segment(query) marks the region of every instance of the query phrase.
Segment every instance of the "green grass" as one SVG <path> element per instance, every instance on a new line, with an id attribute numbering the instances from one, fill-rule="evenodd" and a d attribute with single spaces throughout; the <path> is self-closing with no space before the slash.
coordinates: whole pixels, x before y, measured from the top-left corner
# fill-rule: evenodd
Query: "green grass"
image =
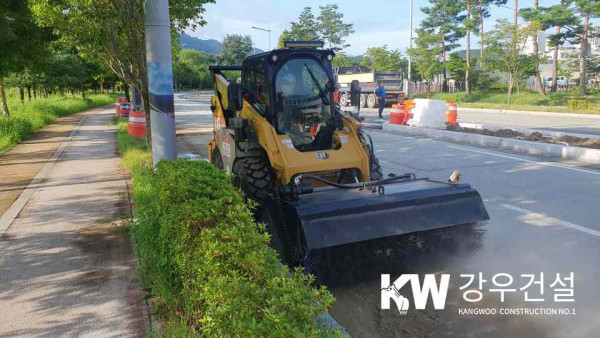
<path id="1" fill-rule="evenodd" d="M 47 125 L 59 117 L 83 111 L 88 109 L 115 102 L 117 94 L 109 94 L 107 95 L 88 95 L 88 100 L 84 100 L 79 97 L 74 98 L 70 97 L 65 98 L 61 98 L 57 95 L 52 95 L 47 98 L 39 98 L 30 102 L 20 103 L 17 97 L 11 96 L 7 98 L 10 114 L 10 118 L 4 118 L 0 117 L 0 154 L 24 140 L 30 135 Z"/>
<path id="2" fill-rule="evenodd" d="M 507 96 L 505 92 L 473 92 L 467 96 L 465 92 L 447 93 L 432 93 L 430 98 L 448 101 L 452 100 L 463 107 L 497 109 L 507 109 L 533 111 L 564 112 L 565 113 L 583 113 L 600 114 L 600 95 L 593 95 L 581 96 L 575 93 L 569 92 L 561 92 L 549 93 L 544 97 L 536 93 L 522 90 L 520 94 L 513 93 L 510 106 L 506 104 L 506 100 Z M 590 103 L 592 109 L 578 110 L 574 110 L 567 107 L 568 100 L 583 100 Z M 425 97 L 425 94 L 421 94 L 416 97 Z"/>
<path id="3" fill-rule="evenodd" d="M 123 164 L 133 173 L 141 172 L 141 171 L 149 169 L 152 167 L 152 156 L 147 146 L 146 138 L 134 138 L 127 133 L 128 118 L 119 118 L 117 122 L 118 126 L 117 137 L 117 144 L 122 157 Z"/>
<path id="4" fill-rule="evenodd" d="M 312 278 L 299 270 L 290 271 L 280 263 L 276 251 L 269 246 L 270 238 L 264 225 L 256 223 L 250 208 L 239 191 L 232 186 L 231 178 L 208 162 L 186 160 L 162 161 L 152 170 L 151 154 L 144 139 L 136 139 L 127 134 L 126 119 L 118 119 L 117 143 L 124 164 L 132 173 L 137 219 L 131 222 L 131 235 L 138 249 L 140 281 L 149 294 L 154 313 L 162 323 L 163 335 L 170 337 L 323 337 L 341 336 L 338 331 L 321 327 L 317 322 L 317 315 L 328 309 L 333 302 L 333 295 L 323 287 L 313 287 Z"/>

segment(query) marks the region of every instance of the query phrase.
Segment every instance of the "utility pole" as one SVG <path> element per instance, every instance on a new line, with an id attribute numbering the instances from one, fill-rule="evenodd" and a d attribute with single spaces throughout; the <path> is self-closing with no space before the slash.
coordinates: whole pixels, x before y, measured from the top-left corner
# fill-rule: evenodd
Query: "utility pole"
<path id="1" fill-rule="evenodd" d="M 161 159 L 175 160 L 177 156 L 173 85 L 169 8 L 168 0 L 145 0 L 144 6 L 145 18 L 146 52 L 148 85 L 152 142 L 153 165 L 156 165 Z"/>
<path id="2" fill-rule="evenodd" d="M 262 28 L 253 26 L 250 28 L 263 31 L 268 32 L 268 50 L 271 50 L 270 39 L 270 35 L 271 29 L 270 31 L 270 26 L 269 26 L 265 29 L 266 28 Z"/>
<path id="3" fill-rule="evenodd" d="M 407 83 L 406 98 L 410 99 L 411 95 L 412 73 L 412 66 L 411 57 L 409 53 L 408 58 L 408 76 Z M 412 49 L 413 35 L 413 0 L 410 0 L 410 20 L 409 45 L 409 49 Z"/>

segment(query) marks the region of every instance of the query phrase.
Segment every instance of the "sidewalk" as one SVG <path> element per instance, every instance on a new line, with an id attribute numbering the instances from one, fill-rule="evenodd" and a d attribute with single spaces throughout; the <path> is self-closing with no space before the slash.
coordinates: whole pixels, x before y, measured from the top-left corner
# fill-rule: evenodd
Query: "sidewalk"
<path id="1" fill-rule="evenodd" d="M 0 228 L 0 324 L 0 337 L 63 336 L 92 336 L 101 337 L 145 335 L 145 313 L 142 296 L 135 274 L 135 257 L 128 236 L 112 223 L 129 214 L 125 176 L 119 171 L 119 158 L 115 151 L 115 127 L 107 125 L 114 114 L 113 109 L 94 109 L 78 115 L 83 117 L 75 132 L 59 148 L 62 152 L 54 164 L 45 166 L 42 177 L 38 176 L 20 195 L 30 197 L 16 218 L 5 232 Z M 5 179 L 12 169 L 8 163 L 13 155 L 7 153 L 0 165 L 0 177 Z M 48 150 L 38 152 L 40 158 L 34 159 L 30 153 L 27 160 L 41 167 L 48 158 Z M 0 192 L 11 189 L 11 184 L 0 180 Z M 36 137 L 28 143 L 35 144 Z M 27 180 L 19 179 L 21 185 Z M 39 144 L 47 142 L 42 139 Z"/>

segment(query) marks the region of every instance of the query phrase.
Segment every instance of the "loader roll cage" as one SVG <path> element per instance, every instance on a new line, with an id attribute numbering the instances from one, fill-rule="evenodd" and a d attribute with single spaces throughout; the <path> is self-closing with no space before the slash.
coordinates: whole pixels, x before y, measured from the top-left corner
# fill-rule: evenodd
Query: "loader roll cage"
<path id="1" fill-rule="evenodd" d="M 314 139 L 315 134 L 311 135 L 311 125 L 317 124 L 319 130 L 326 125 L 335 125 L 335 109 L 333 95 L 334 78 L 331 60 L 335 54 L 332 50 L 302 49 L 291 49 L 276 50 L 247 57 L 240 66 L 211 66 L 210 71 L 214 74 L 221 74 L 225 71 L 241 71 L 241 77 L 242 97 L 274 126 L 278 134 L 288 134 L 297 149 L 303 151 L 315 148 L 310 144 Z M 287 76 L 288 82 L 295 82 L 293 87 L 283 88 Z"/>

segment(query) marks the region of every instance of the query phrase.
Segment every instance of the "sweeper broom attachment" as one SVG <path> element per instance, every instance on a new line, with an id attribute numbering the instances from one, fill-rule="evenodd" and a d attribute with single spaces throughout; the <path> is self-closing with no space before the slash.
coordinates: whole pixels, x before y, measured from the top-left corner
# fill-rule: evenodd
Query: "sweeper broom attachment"
<path id="1" fill-rule="evenodd" d="M 309 185 L 300 183 L 276 195 L 274 199 L 265 204 L 263 220 L 270 224 L 275 244 L 287 263 L 294 265 L 302 265 L 322 281 L 331 284 L 333 279 L 355 281 L 362 277 L 369 278 L 383 272 L 392 272 L 395 264 L 403 264 L 405 256 L 420 252 L 443 249 L 454 250 L 461 245 L 476 249 L 480 243 L 482 233 L 477 227 L 481 222 L 490 219 L 479 194 L 467 184 L 455 184 L 415 178 L 411 173 L 373 182 L 354 184 L 339 184 L 311 175 L 298 175 L 296 182 L 309 179 L 318 181 L 330 186 L 313 189 Z"/>

